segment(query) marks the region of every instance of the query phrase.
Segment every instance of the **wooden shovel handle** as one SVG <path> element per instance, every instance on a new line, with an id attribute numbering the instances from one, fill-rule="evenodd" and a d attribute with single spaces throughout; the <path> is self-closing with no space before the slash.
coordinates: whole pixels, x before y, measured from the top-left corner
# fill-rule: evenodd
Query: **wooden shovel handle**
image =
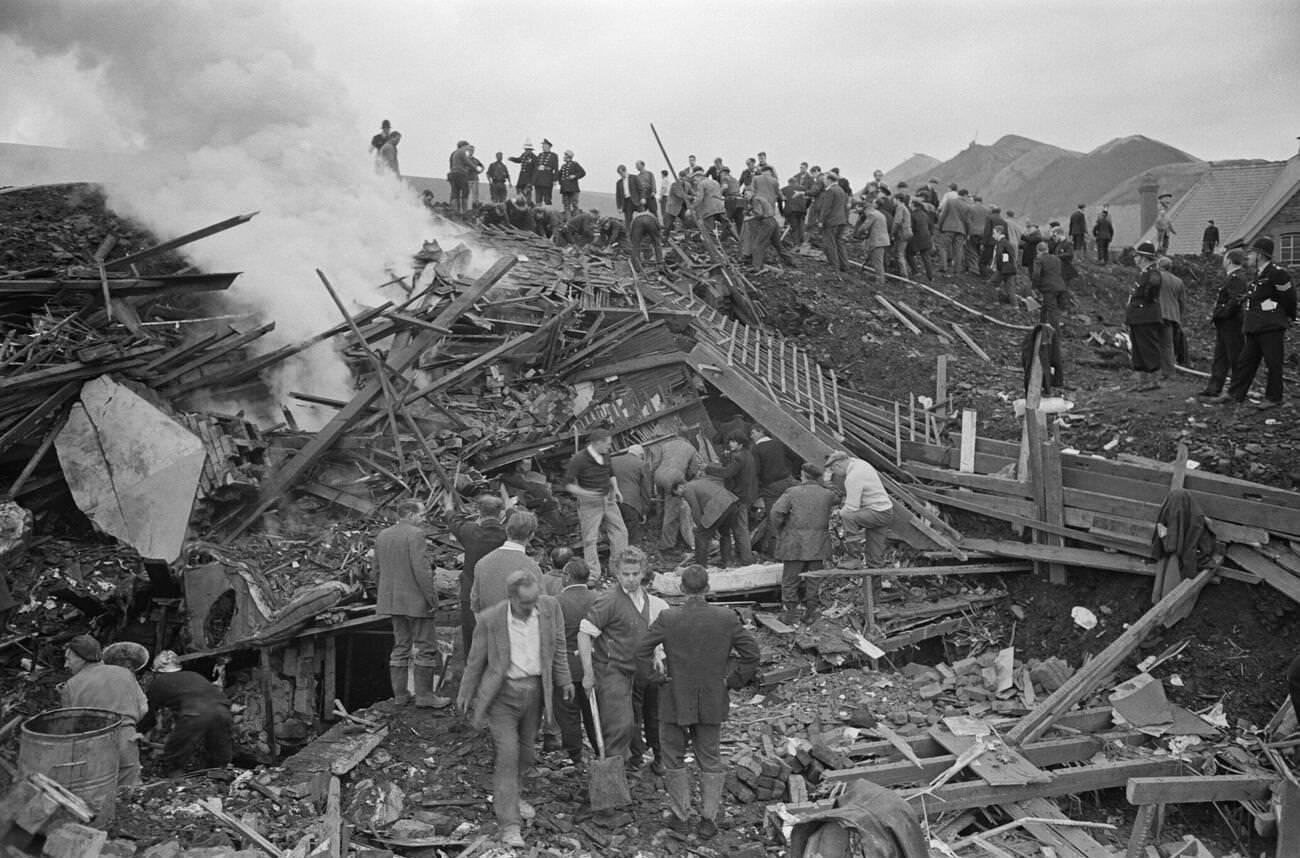
<path id="1" fill-rule="evenodd" d="M 588 700 L 596 730 L 595 731 L 595 738 L 599 759 L 605 759 L 605 750 L 603 738 L 603 729 L 595 689 L 587 689 Z"/>

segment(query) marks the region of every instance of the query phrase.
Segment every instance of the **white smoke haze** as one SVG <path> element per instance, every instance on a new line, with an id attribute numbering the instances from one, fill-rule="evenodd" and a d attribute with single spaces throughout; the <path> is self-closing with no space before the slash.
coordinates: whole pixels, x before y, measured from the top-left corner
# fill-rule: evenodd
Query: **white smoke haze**
<path id="1" fill-rule="evenodd" d="M 140 167 L 106 182 L 111 207 L 168 238 L 235 215 L 260 211 L 251 222 L 190 245 L 183 251 L 205 271 L 244 271 L 223 299 L 236 312 L 253 312 L 276 323 L 276 330 L 258 342 L 263 350 L 298 341 L 340 322 L 339 314 L 314 272 L 322 268 L 351 311 L 403 296 L 398 288 L 376 289 L 394 274 L 409 275 L 411 256 L 425 239 L 440 237 L 447 248 L 456 244 L 449 229 L 438 227 L 408 187 L 391 175 L 377 172 L 365 147 L 379 117 L 361 122 L 356 108 L 345 101 L 346 88 L 315 68 L 312 49 L 293 29 L 277 3 L 258 0 L 81 0 L 6 0 L 0 7 L 0 32 L 37 61 L 66 74 L 70 57 L 78 64 L 80 84 L 97 95 L 105 109 L 91 113 L 92 122 L 111 116 L 112 128 L 78 129 L 73 138 L 120 141 L 146 152 Z M 283 366 L 271 381 L 278 397 L 295 389 L 346 400 L 353 385 L 342 362 L 327 342 Z M 473 271 L 485 270 L 493 260 L 481 250 L 475 254 Z"/>

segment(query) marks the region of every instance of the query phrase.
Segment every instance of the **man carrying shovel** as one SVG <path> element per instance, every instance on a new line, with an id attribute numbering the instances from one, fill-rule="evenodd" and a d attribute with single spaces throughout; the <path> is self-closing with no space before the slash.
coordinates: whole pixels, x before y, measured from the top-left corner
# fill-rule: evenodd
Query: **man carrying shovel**
<path id="1" fill-rule="evenodd" d="M 635 547 L 628 547 L 612 558 L 619 586 L 604 591 L 597 597 L 580 626 L 577 640 L 585 690 L 594 690 L 601 718 L 598 727 L 603 736 L 606 757 L 626 760 L 628 769 L 638 769 L 644 760 L 631 753 L 632 739 L 637 726 L 633 710 L 640 697 L 636 692 L 636 651 L 647 628 L 667 605 L 663 600 L 646 592 L 642 585 L 646 563 L 644 553 Z"/>
<path id="2" fill-rule="evenodd" d="M 565 649 L 564 619 L 556 598 L 542 594 L 539 580 L 531 571 L 519 570 L 507 576 L 507 598 L 478 614 L 470 651 L 457 699 L 457 709 L 469 716 L 475 728 L 489 728 L 495 748 L 493 779 L 493 803 L 503 845 L 518 848 L 526 846 L 520 831 L 521 817 L 532 814 L 531 808 L 520 798 L 522 774 L 532 765 L 537 732 L 541 719 L 553 720 L 553 688 L 559 689 L 563 701 L 572 700 L 573 690 Z"/>
<path id="3" fill-rule="evenodd" d="M 689 743 L 701 768 L 701 808 L 696 833 L 705 840 L 717 834 L 717 817 L 728 772 L 720 754 L 721 724 L 729 718 L 729 688 L 744 686 L 760 663 L 760 648 L 754 635 L 743 627 L 733 610 L 707 604 L 708 573 L 702 565 L 690 565 L 681 574 L 681 589 L 686 598 L 684 604 L 663 611 L 641 638 L 636 651 L 638 662 L 647 663 L 661 644 L 665 652 L 668 679 L 659 696 L 660 733 L 666 769 L 665 784 L 669 801 L 668 826 L 681 833 L 688 832 L 691 795 L 689 775 L 683 757 Z M 734 652 L 734 665 L 729 661 Z"/>

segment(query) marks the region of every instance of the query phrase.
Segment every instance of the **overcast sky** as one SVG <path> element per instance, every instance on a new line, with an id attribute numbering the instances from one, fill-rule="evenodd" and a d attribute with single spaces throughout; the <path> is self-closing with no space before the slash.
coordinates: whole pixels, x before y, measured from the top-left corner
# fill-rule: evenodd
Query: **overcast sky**
<path id="1" fill-rule="evenodd" d="M 656 170 L 664 166 L 648 129 L 653 120 L 679 170 L 691 152 L 707 163 L 718 154 L 734 165 L 761 148 L 785 175 L 801 160 L 840 166 L 856 181 L 873 168 L 888 169 L 917 151 L 947 160 L 973 140 L 988 144 L 1010 132 L 1083 152 L 1119 136 L 1142 133 L 1206 159 L 1292 156 L 1300 133 L 1300 10 L 1294 0 L 1078 0 L 1074 2 L 909 2 L 737 0 L 678 2 L 461 2 L 457 0 L 281 0 L 287 41 L 304 41 L 285 50 L 327 79 L 361 151 L 385 116 L 404 134 L 401 157 L 403 172 L 441 176 L 456 139 L 470 139 L 486 161 L 497 150 L 516 155 L 526 137 L 573 149 L 592 176 L 587 187 L 613 186 L 615 164 L 643 158 Z M 0 10 L 0 72 L 0 141 L 115 148 L 157 144 L 137 127 L 122 127 L 122 111 L 108 108 L 101 89 L 112 85 L 90 62 L 79 67 L 49 38 L 33 52 L 23 16 Z M 178 45 L 200 35 L 175 16 L 168 19 Z M 250 6 L 237 2 L 199 4 L 240 16 Z M 103 3 L 62 2 L 66 15 Z M 91 17 L 86 26 L 113 27 L 114 17 Z M 165 69 L 156 69 L 158 88 L 170 85 Z M 264 16 L 270 0 L 254 4 Z"/>

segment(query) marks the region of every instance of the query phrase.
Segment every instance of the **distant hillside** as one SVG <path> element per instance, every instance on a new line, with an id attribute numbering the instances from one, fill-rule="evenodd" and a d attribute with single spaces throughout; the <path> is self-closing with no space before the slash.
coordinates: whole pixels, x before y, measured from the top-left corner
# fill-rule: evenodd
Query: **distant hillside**
<path id="1" fill-rule="evenodd" d="M 1118 185 L 1147 171 L 1167 165 L 1196 164 L 1200 161 L 1180 150 L 1140 134 L 1113 140 L 1078 158 L 1060 159 L 1050 165 L 1031 183 L 1022 188 L 1016 198 L 1007 200 L 1017 211 L 1024 209 L 1027 214 L 1042 219 L 1067 215 L 1081 203 L 1090 205 L 1104 197 Z"/>
<path id="2" fill-rule="evenodd" d="M 908 177 L 910 182 L 936 177 L 945 185 L 953 182 L 983 196 L 986 201 L 1015 211 L 1018 215 L 1042 222 L 1067 215 L 1081 202 L 1091 207 L 1103 200 L 1117 204 L 1121 200 L 1108 198 L 1121 185 L 1148 171 L 1168 172 L 1171 193 L 1185 191 L 1205 169 L 1196 158 L 1176 148 L 1141 135 L 1117 138 L 1085 154 L 1068 150 L 1016 135 L 1006 135 L 991 145 L 972 144 L 954 158 Z"/>
<path id="3" fill-rule="evenodd" d="M 909 158 L 905 160 L 884 174 L 884 182 L 892 187 L 901 181 L 909 181 L 914 177 L 924 175 L 929 178 L 928 172 L 942 163 L 939 159 L 922 153 L 916 153 Z"/>
<path id="4" fill-rule="evenodd" d="M 1047 166 L 1062 158 L 1079 157 L 1077 153 L 1017 135 L 1006 135 L 990 145 L 972 144 L 953 158 L 909 178 L 909 184 L 923 183 L 931 177 L 938 178 L 942 186 L 954 182 L 989 201 L 1013 200 L 1026 184 L 1034 181 Z"/>

